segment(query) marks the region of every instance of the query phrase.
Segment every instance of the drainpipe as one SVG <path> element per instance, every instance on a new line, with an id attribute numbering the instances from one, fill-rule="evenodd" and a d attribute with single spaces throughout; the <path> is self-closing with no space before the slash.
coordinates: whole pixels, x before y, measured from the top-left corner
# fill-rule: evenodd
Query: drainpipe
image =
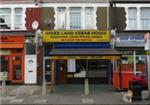
<path id="1" fill-rule="evenodd" d="M 44 43 L 43 45 L 43 77 L 42 90 L 42 95 L 46 95 L 46 85 L 45 72 L 45 65 L 44 52 Z"/>
<path id="2" fill-rule="evenodd" d="M 136 75 L 136 51 L 133 51 L 134 63 L 134 75 Z"/>
<path id="3" fill-rule="evenodd" d="M 107 0 L 107 31 L 109 28 L 109 0 Z"/>

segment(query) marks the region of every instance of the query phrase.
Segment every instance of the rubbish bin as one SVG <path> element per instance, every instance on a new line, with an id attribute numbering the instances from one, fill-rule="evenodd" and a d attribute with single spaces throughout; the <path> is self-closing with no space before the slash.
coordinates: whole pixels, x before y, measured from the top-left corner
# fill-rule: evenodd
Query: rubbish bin
<path id="1" fill-rule="evenodd" d="M 137 81 L 130 81 L 129 84 L 129 88 L 133 93 L 133 94 L 132 100 L 134 101 L 135 100 L 141 100 L 142 90 L 142 88 L 139 82 Z"/>

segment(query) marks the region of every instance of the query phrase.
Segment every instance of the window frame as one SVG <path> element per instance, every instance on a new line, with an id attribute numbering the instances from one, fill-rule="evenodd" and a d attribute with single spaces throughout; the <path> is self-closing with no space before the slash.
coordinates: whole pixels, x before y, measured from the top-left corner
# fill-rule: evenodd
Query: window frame
<path id="1" fill-rule="evenodd" d="M 25 22 L 23 21 L 25 21 L 24 18 L 25 17 L 24 12 L 25 12 L 23 7 L 3 7 L 1 8 L 0 9 L 10 9 L 10 15 L 9 13 L 10 23 L 10 28 L 9 29 L 1 28 L 0 27 L 0 31 L 8 31 L 15 30 L 19 31 L 20 29 L 20 31 L 25 30 L 27 29 L 24 27 Z M 15 28 L 16 24 L 15 20 L 16 16 L 21 16 L 21 24 L 20 22 L 21 28 L 17 29 Z M 22 9 L 21 13 L 17 14 L 16 14 L 15 10 L 19 8 L 20 9 Z M 0 14 L 0 16 L 3 16 L 5 14 Z M 1 26 L 1 22 L 0 24 Z M 5 24 L 6 24 L 6 23 L 5 22 Z"/>
<path id="2" fill-rule="evenodd" d="M 147 28 L 143 28 L 142 25 L 142 21 L 140 20 L 144 19 L 142 17 L 142 13 L 141 15 L 142 8 L 148 8 L 150 11 L 150 7 L 127 7 L 126 10 L 126 14 L 127 12 L 126 17 L 127 18 L 126 23 L 127 25 L 126 30 L 132 31 L 139 30 L 149 30 L 150 26 Z M 137 12 L 136 13 L 137 18 L 136 22 L 136 26 L 135 29 L 131 29 L 129 26 L 129 9 L 132 8 L 136 8 Z M 150 20 L 150 17 L 146 18 Z"/>
<path id="3" fill-rule="evenodd" d="M 94 16 L 93 18 L 94 12 L 94 8 L 92 7 L 85 7 L 85 13 L 84 19 L 85 23 L 85 29 L 93 29 L 94 27 L 94 23 L 93 25 L 94 20 Z M 91 24 L 90 22 L 91 26 L 90 27 L 86 26 L 87 25 L 86 22 L 88 20 L 86 15 L 87 15 L 88 12 L 88 15 L 91 14 Z M 86 9 L 91 9 L 90 13 L 89 11 L 86 11 Z M 87 19 L 87 20 L 86 21 L 86 19 Z M 93 21 L 93 22 L 92 23 L 92 21 Z"/>
<path id="4" fill-rule="evenodd" d="M 65 29 L 70 30 L 79 30 L 83 29 L 88 30 L 93 30 L 97 29 L 96 22 L 96 16 L 97 18 L 96 13 L 96 8 L 92 6 L 84 6 L 86 7 L 78 6 L 68 6 L 70 7 L 66 6 L 67 7 L 61 6 L 59 6 L 55 8 L 55 14 L 57 15 L 54 16 L 56 20 L 55 23 L 56 24 L 54 29 L 65 30 Z M 70 14 L 71 10 L 70 9 L 72 8 L 80 8 L 80 22 L 81 20 L 80 24 L 81 24 L 79 28 L 73 28 L 75 27 L 71 28 L 71 26 L 70 21 L 71 23 L 70 16 L 71 18 Z M 66 23 L 64 28 L 61 28 L 59 25 L 59 13 L 58 8 L 65 8 L 65 17 L 66 21 L 65 19 L 66 22 L 64 23 Z M 92 10 L 92 14 L 91 12 L 92 16 L 92 20 L 90 28 L 87 28 L 86 25 L 86 21 L 85 20 L 86 16 L 85 13 L 86 15 L 85 9 L 87 8 L 91 8 Z"/>
<path id="5" fill-rule="evenodd" d="M 11 8 L 0 8 L 1 9 L 9 9 L 10 10 L 10 14 L 8 13 L 6 13 L 2 14 L 4 13 L 0 14 L 0 17 L 5 17 L 5 16 L 9 17 L 10 21 L 10 24 L 7 24 L 4 18 L 4 23 L 1 23 L 0 21 L 0 25 L 7 25 L 5 26 L 9 25 L 11 27 L 9 28 L 3 28 L 5 29 L 1 28 L 0 29 L 1 30 L 11 30 L 12 21 L 11 20 L 11 13 L 12 15 L 11 11 L 12 12 Z"/>
<path id="6" fill-rule="evenodd" d="M 70 16 L 69 16 L 69 25 L 70 27 L 69 27 L 70 29 L 77 29 L 77 30 L 82 28 L 82 13 L 81 13 L 81 10 L 82 8 L 81 7 L 71 7 L 69 8 L 69 14 Z M 71 14 L 75 16 L 75 15 L 77 16 L 76 18 L 75 17 L 73 18 L 71 17 Z M 73 25 L 73 26 L 71 26 L 74 21 L 76 24 Z M 72 22 L 71 19 L 75 19 Z M 77 20 L 77 17 L 78 17 L 78 19 L 80 19 L 80 20 Z M 78 25 L 77 23 L 79 23 Z M 75 9 L 77 9 L 75 10 Z M 74 9 L 74 10 L 73 10 Z M 76 10 L 77 10 L 77 11 Z M 79 11 L 78 11 L 79 10 Z"/>
<path id="7" fill-rule="evenodd" d="M 14 30 L 22 30 L 23 28 L 23 8 L 14 8 Z M 17 16 L 21 16 L 21 23 L 17 24 L 16 24 L 15 20 Z M 22 9 L 21 13 L 17 14 L 19 13 L 16 14 L 16 9 Z M 21 25 L 21 29 L 20 27 L 18 28 L 16 28 L 16 25 Z"/>
<path id="8" fill-rule="evenodd" d="M 137 16 L 137 8 L 133 7 L 129 7 L 128 10 L 128 29 L 131 30 L 136 30 L 137 28 L 137 23 L 138 25 L 137 19 L 138 21 Z M 131 10 L 132 9 L 136 10 L 136 14 L 135 12 L 136 16 L 137 17 L 131 17 L 129 14 L 129 10 Z M 135 22 L 135 27 L 131 28 L 130 24 L 130 20 L 133 21 L 133 19 L 136 23 Z"/>
<path id="9" fill-rule="evenodd" d="M 149 13 L 150 11 L 150 7 L 142 7 L 141 6 L 140 11 L 141 12 L 140 17 L 141 29 L 144 30 L 149 30 L 150 28 L 150 24 L 149 27 L 145 27 L 145 25 L 143 28 L 142 21 L 143 20 L 147 20 L 145 21 L 149 20 L 150 22 L 150 16 L 148 17 L 143 17 L 142 14 L 142 9 L 149 9 Z"/>

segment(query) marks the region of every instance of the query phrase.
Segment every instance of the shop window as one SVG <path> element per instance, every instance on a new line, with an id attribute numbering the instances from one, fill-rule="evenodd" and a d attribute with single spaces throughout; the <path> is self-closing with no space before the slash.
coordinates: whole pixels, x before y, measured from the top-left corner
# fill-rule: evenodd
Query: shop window
<path id="1" fill-rule="evenodd" d="M 0 29 L 10 29 L 11 27 L 11 9 L 9 8 L 0 8 Z"/>
<path id="2" fill-rule="evenodd" d="M 74 75 L 75 78 L 82 78 L 80 77 L 85 78 L 86 76 L 86 69 L 87 71 L 86 66 L 86 60 L 76 60 L 76 71 Z"/>
<path id="3" fill-rule="evenodd" d="M 0 71 L 2 72 L 6 71 L 4 72 L 9 72 L 9 57 L 7 56 L 0 56 Z"/>
<path id="4" fill-rule="evenodd" d="M 146 68 L 146 56 L 144 56 L 140 55 L 142 56 L 137 56 L 136 59 L 136 67 L 137 71 L 145 72 Z"/>
<path id="5" fill-rule="evenodd" d="M 126 57 L 122 57 L 122 64 L 133 64 L 134 58 L 133 60 L 133 55 L 130 55 Z"/>
<path id="6" fill-rule="evenodd" d="M 133 55 L 127 55 L 129 56 L 124 56 L 122 57 L 122 61 L 121 70 L 124 71 L 133 71 L 134 67 L 134 59 Z M 136 71 L 139 72 L 137 71 L 144 72 L 145 72 L 146 68 L 146 57 L 141 55 L 136 55 Z"/>
<path id="7" fill-rule="evenodd" d="M 127 55 L 129 56 L 124 56 L 122 57 L 122 61 L 121 70 L 124 71 L 133 71 L 134 60 L 133 55 Z"/>

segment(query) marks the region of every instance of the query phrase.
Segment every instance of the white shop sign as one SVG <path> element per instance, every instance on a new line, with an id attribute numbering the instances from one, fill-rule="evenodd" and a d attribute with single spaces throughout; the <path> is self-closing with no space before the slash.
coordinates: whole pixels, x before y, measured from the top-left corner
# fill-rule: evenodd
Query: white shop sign
<path id="1" fill-rule="evenodd" d="M 118 36 L 116 39 L 116 47 L 144 47 L 145 42 L 144 41 L 144 36 Z"/>
<path id="2" fill-rule="evenodd" d="M 68 72 L 76 72 L 76 63 L 75 59 L 68 59 Z"/>

